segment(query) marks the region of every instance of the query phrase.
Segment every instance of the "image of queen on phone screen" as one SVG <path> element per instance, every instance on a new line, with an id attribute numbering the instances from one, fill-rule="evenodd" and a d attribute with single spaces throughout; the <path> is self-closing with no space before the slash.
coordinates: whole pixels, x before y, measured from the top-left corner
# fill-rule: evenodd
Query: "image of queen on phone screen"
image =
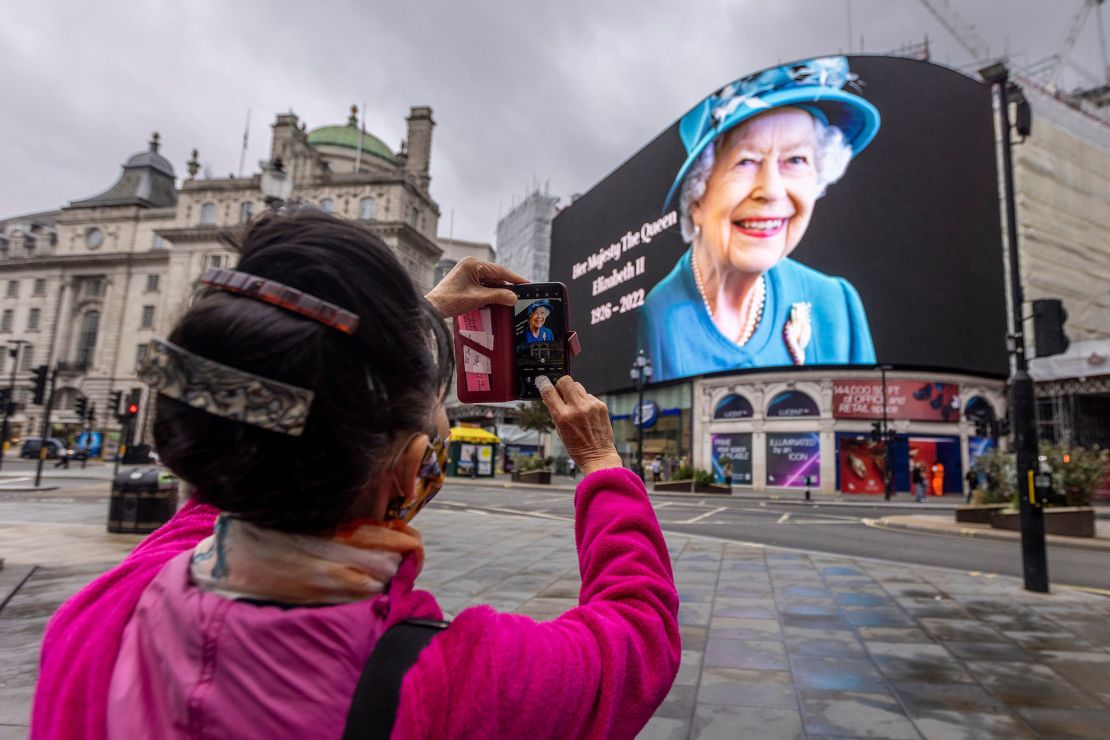
<path id="1" fill-rule="evenodd" d="M 563 328 L 562 301 L 556 297 L 536 299 L 523 299 L 517 302 L 514 321 L 514 332 L 516 363 L 522 392 L 527 393 L 533 390 L 536 375 L 547 375 L 553 382 L 566 373 L 563 341 Z"/>

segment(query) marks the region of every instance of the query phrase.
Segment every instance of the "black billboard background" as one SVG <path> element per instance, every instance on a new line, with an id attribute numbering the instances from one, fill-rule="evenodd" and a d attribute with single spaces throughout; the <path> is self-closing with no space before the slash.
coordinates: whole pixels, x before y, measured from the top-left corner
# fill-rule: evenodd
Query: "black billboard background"
<path id="1" fill-rule="evenodd" d="M 883 122 L 874 142 L 851 162 L 844 177 L 817 202 L 809 229 L 791 257 L 822 272 L 847 278 L 861 294 L 879 361 L 898 366 L 960 370 L 995 376 L 1007 374 L 1004 277 L 991 93 L 988 87 L 937 64 L 895 57 L 850 56 L 848 65 L 864 84 L 859 94 L 879 108 Z M 661 217 L 663 199 L 685 157 L 675 123 L 555 218 L 552 229 L 551 280 L 567 283 L 570 296 L 570 326 L 579 333 L 583 350 L 574 374 L 593 393 L 630 387 L 629 373 L 636 351 L 637 310 L 625 310 L 591 326 L 591 309 L 642 289 L 648 291 L 664 277 L 686 249 L 677 224 L 623 254 L 618 259 L 575 279 L 574 265 Z M 592 280 L 640 259 L 641 274 L 594 297 Z"/>

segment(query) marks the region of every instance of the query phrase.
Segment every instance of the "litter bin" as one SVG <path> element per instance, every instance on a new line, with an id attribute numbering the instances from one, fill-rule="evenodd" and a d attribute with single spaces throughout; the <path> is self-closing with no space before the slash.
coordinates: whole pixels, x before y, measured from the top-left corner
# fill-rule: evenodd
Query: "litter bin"
<path id="1" fill-rule="evenodd" d="M 157 468 L 134 468 L 119 472 L 113 480 L 108 519 L 108 531 L 113 533 L 148 534 L 167 522 L 176 512 L 178 481 L 176 476 Z"/>

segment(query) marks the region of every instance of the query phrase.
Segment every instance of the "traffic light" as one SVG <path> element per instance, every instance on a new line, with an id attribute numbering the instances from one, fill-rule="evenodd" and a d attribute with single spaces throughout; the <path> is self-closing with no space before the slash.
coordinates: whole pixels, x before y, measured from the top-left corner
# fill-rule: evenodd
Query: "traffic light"
<path id="1" fill-rule="evenodd" d="M 1065 353 L 1071 343 L 1064 330 L 1068 314 L 1064 308 L 1061 300 L 1056 299 L 1033 300 L 1033 314 L 1036 357 L 1043 357 Z"/>
<path id="2" fill-rule="evenodd" d="M 882 426 L 881 422 L 876 421 L 872 423 L 872 429 L 870 435 L 871 441 L 876 443 L 882 441 L 883 437 Z"/>
<path id="3" fill-rule="evenodd" d="M 85 419 L 91 425 L 95 423 L 96 407 L 95 402 L 89 406 Z"/>
<path id="4" fill-rule="evenodd" d="M 75 409 L 77 417 L 82 420 L 86 418 L 88 411 L 88 399 L 84 396 L 78 396 L 75 402 Z"/>
<path id="5" fill-rule="evenodd" d="M 124 416 L 129 419 L 137 416 L 139 409 L 139 403 L 136 401 L 131 401 L 126 408 Z"/>
<path id="6" fill-rule="evenodd" d="M 108 415 L 111 417 L 120 418 L 120 409 L 122 398 L 122 391 L 117 390 L 110 394 L 108 408 Z"/>
<path id="7" fill-rule="evenodd" d="M 40 365 L 33 370 L 33 396 L 32 403 L 38 405 L 42 405 L 45 399 L 47 379 L 49 369 L 47 365 Z"/>

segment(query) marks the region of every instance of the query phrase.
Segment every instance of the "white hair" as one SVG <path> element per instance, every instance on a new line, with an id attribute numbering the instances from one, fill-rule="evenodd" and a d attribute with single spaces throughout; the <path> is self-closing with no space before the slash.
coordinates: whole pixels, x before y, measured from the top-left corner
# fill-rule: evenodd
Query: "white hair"
<path id="1" fill-rule="evenodd" d="M 852 156 L 852 148 L 846 141 L 841 129 L 814 118 L 816 138 L 815 165 L 818 182 L 818 197 L 824 196 L 827 186 L 839 180 L 844 174 Z M 683 240 L 691 244 L 696 234 L 691 214 L 694 205 L 704 196 L 708 179 L 713 167 L 718 148 L 727 135 L 717 139 L 701 153 L 685 177 L 680 194 L 680 224 Z"/>

